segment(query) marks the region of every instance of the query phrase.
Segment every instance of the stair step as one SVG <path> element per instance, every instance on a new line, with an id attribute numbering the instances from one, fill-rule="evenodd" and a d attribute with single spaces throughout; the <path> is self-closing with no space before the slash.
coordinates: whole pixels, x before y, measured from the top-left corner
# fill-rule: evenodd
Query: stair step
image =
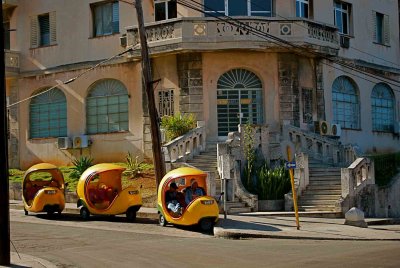
<path id="1" fill-rule="evenodd" d="M 246 203 L 242 202 L 238 202 L 228 201 L 226 204 L 228 210 L 232 208 L 242 208 L 246 207 Z"/>
<path id="2" fill-rule="evenodd" d="M 341 179 L 341 177 L 339 176 L 333 176 L 329 175 L 321 176 L 310 175 L 309 179 L 310 181 L 315 180 L 336 180 L 340 181 Z"/>
<path id="3" fill-rule="evenodd" d="M 299 202 L 301 202 L 303 203 L 316 201 L 316 202 L 320 201 L 329 202 L 336 202 L 342 196 L 338 195 L 304 195 L 299 198 Z"/>
<path id="4" fill-rule="evenodd" d="M 331 184 L 333 185 L 325 184 L 309 184 L 306 189 L 306 191 L 341 191 L 341 184 L 337 183 L 339 184 Z"/>
<path id="5" fill-rule="evenodd" d="M 249 207 L 233 207 L 228 209 L 228 214 L 233 215 L 231 214 L 235 214 L 242 213 L 251 212 L 251 208 Z"/>
<path id="6" fill-rule="evenodd" d="M 317 200 L 314 199 L 310 200 L 299 200 L 299 205 L 302 206 L 324 206 L 322 207 L 329 206 L 334 206 L 336 202 L 339 199 L 331 200 Z"/>

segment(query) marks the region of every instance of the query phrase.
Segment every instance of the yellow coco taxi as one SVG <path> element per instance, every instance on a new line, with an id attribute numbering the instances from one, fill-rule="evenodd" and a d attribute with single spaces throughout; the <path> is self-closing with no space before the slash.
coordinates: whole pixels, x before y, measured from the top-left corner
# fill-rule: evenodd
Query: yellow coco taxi
<path id="1" fill-rule="evenodd" d="M 51 215 L 55 212 L 61 213 L 65 207 L 64 184 L 64 179 L 61 171 L 54 165 L 47 163 L 40 163 L 31 167 L 25 172 L 22 187 L 22 199 L 23 199 L 25 215 L 28 215 L 28 212 L 46 212 Z"/>
<path id="2" fill-rule="evenodd" d="M 126 168 L 113 164 L 104 163 L 95 165 L 87 169 L 81 176 L 77 185 L 77 193 L 78 197 L 77 208 L 81 207 L 80 214 L 83 219 L 89 219 L 90 214 L 97 215 L 113 215 L 126 214 L 129 221 L 134 221 L 136 218 L 136 213 L 142 205 L 142 199 L 140 191 L 133 187 L 129 186 L 123 189 L 121 179 L 122 173 Z"/>
<path id="3" fill-rule="evenodd" d="M 212 197 L 207 195 L 206 180 L 207 174 L 200 170 L 192 168 L 185 167 L 173 170 L 166 174 L 161 181 L 158 190 L 158 202 L 159 224 L 164 227 L 168 222 L 175 225 L 180 225 L 189 226 L 198 224 L 203 231 L 207 231 L 211 230 L 218 219 L 219 213 L 218 202 Z M 178 198 L 177 198 L 182 207 L 180 214 L 169 210 L 167 202 L 169 200 L 168 196 L 172 184 L 176 189 Z M 188 199 L 187 193 L 194 181 L 197 183 L 198 188 L 202 189 L 204 195 L 196 197 L 192 200 Z"/>

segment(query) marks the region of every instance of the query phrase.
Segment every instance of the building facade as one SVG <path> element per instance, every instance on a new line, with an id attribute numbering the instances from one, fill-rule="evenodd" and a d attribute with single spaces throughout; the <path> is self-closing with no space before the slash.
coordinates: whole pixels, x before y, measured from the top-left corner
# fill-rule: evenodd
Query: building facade
<path id="1" fill-rule="evenodd" d="M 207 140 L 214 143 L 224 139 L 242 123 L 267 124 L 273 132 L 279 133 L 283 125 L 288 124 L 310 131 L 316 131 L 316 122 L 324 121 L 328 129 L 319 130 L 320 134 L 334 136 L 344 144 L 357 144 L 365 153 L 399 151 L 400 89 L 398 1 L 326 0 L 322 1 L 302 0 L 221 0 L 187 1 L 145 0 L 143 4 L 147 35 L 152 61 L 156 97 L 160 116 L 181 113 L 193 113 L 207 127 Z M 6 53 L 8 59 L 18 59 L 18 66 L 8 66 L 7 89 L 10 108 L 10 157 L 12 165 L 25 168 L 37 162 L 46 161 L 65 165 L 81 155 L 90 155 L 98 162 L 123 160 L 127 152 L 151 158 L 150 132 L 145 94 L 142 88 L 139 44 L 135 7 L 125 1 L 93 1 L 39 0 L 34 2 L 13 0 L 3 2 L 6 16 L 3 25 L 16 31 L 9 31 L 9 49 Z M 97 63 L 123 52 L 130 48 L 130 52 L 117 57 L 88 72 Z M 332 134 L 332 126 L 341 130 Z M 62 83 L 78 76 L 72 83 Z"/>

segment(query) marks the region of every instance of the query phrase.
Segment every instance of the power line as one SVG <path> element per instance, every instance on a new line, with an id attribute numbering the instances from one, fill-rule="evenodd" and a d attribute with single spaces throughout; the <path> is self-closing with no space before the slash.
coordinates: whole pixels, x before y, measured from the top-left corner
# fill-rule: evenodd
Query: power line
<path id="1" fill-rule="evenodd" d="M 126 50 L 109 58 L 102 61 L 96 64 L 90 68 L 76 76 L 63 82 L 59 83 L 58 84 L 38 93 L 22 100 L 16 102 L 7 106 L 7 108 L 17 105 L 21 103 L 29 100 L 38 96 L 46 93 L 56 88 L 61 85 L 66 85 L 73 82 L 89 72 L 105 63 L 110 61 L 127 53 L 133 51 L 133 48 L 130 48 Z"/>
<path id="2" fill-rule="evenodd" d="M 390 78 L 380 76 L 360 69 L 356 67 L 338 60 L 335 60 L 324 55 L 318 52 L 306 50 L 303 46 L 296 45 L 290 42 L 267 33 L 263 32 L 243 23 L 240 21 L 229 16 L 218 16 L 211 13 L 205 12 L 204 9 L 208 10 L 213 11 L 217 14 L 223 14 L 195 1 L 190 1 L 193 3 L 189 3 L 189 1 L 183 0 L 177 0 L 178 3 L 182 5 L 213 17 L 217 19 L 251 32 L 255 35 L 271 42 L 278 45 L 282 46 L 282 44 L 298 50 L 305 50 L 309 53 L 313 54 L 319 57 L 335 63 L 343 67 L 362 74 L 369 77 L 377 80 L 380 82 L 386 82 L 386 83 L 399 88 L 400 81 L 395 80 Z M 332 65 L 327 64 L 322 62 L 322 63 L 341 71 L 343 70 Z M 371 82 L 376 83 L 363 77 L 357 76 L 358 77 Z M 298 51 L 293 51 L 298 54 Z"/>

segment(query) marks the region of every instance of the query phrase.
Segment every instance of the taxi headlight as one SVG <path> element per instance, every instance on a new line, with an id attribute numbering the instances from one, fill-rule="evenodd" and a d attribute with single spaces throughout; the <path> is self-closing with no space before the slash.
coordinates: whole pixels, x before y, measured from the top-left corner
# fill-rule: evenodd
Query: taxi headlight
<path id="1" fill-rule="evenodd" d="M 56 194 L 56 190 L 45 190 L 45 192 L 44 190 L 45 194 L 47 194 L 51 195 Z"/>
<path id="2" fill-rule="evenodd" d="M 128 193 L 131 195 L 135 195 L 139 194 L 139 191 L 137 190 L 133 190 L 135 191 L 129 191 Z"/>
<path id="3" fill-rule="evenodd" d="M 214 200 L 201 200 L 201 204 L 206 205 L 210 205 L 214 204 Z"/>

